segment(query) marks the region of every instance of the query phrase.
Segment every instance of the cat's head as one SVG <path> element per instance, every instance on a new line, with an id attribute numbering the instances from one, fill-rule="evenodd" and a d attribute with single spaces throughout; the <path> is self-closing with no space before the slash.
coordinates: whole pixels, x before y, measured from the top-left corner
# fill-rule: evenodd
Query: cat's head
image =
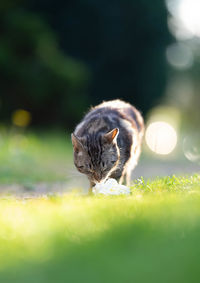
<path id="1" fill-rule="evenodd" d="M 119 131 L 117 127 L 111 131 L 105 134 L 95 133 L 89 134 L 83 137 L 79 137 L 74 134 L 71 135 L 74 152 L 74 163 L 79 172 L 86 174 L 90 181 L 95 184 L 96 183 L 106 179 L 117 166 L 119 159 L 119 149 L 116 141 Z"/>

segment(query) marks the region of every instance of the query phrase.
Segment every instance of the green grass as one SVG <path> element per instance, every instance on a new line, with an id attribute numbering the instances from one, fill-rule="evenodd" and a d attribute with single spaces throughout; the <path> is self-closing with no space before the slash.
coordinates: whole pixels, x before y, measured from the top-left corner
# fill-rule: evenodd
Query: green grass
<path id="1" fill-rule="evenodd" d="M 138 180 L 132 187 L 132 194 L 128 196 L 107 197 L 89 196 L 80 196 L 76 194 L 30 199 L 0 198 L 0 282 L 11 282 L 20 283 L 35 282 L 39 283 L 68 282 L 85 282 L 89 283 L 112 282 L 198 282 L 200 274 L 199 264 L 200 246 L 200 175 L 195 175 L 190 177 L 175 177 L 158 178 L 153 181 Z"/>
<path id="2" fill-rule="evenodd" d="M 71 142 L 68 135 L 65 135 L 58 131 L 52 132 L 49 134 L 41 132 L 36 134 L 34 133 L 27 133 L 14 129 L 0 131 L 0 184 L 11 184 L 16 183 L 25 185 L 40 182 L 46 182 L 67 181 L 67 166 L 72 164 L 72 149 Z"/>
<path id="3" fill-rule="evenodd" d="M 200 175 L 194 175 L 189 177 L 173 177 L 158 178 L 150 181 L 139 178 L 132 186 L 132 194 L 128 196 L 105 197 L 101 196 L 81 196 L 76 193 L 60 196 L 55 194 L 27 199 L 5 194 L 0 195 L 0 283 L 26 283 L 85 282 L 90 283 L 113 282 L 117 283 L 126 282 L 198 282 L 200 274 L 199 267 L 200 244 Z M 16 129 L 4 130 L 0 129 L 0 190 L 4 186 L 11 186 L 19 184 L 23 187 L 34 189 L 38 183 L 49 183 L 52 187 L 57 182 L 68 182 L 67 169 L 72 167 L 72 148 L 69 137 L 59 132 L 49 134 L 43 133 L 25 133 Z"/>

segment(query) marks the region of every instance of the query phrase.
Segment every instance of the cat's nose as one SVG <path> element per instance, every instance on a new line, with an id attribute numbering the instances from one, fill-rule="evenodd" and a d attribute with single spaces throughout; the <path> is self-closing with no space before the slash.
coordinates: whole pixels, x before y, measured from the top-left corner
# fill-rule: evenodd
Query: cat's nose
<path id="1" fill-rule="evenodd" d="M 100 180 L 101 182 L 101 174 L 100 174 L 96 172 L 94 172 L 94 176 L 95 180 L 99 182 Z"/>

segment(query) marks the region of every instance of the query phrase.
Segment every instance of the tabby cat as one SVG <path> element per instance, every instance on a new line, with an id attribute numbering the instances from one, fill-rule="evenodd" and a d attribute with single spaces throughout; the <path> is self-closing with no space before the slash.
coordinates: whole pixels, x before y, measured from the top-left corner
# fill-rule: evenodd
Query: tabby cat
<path id="1" fill-rule="evenodd" d="M 139 111 L 135 107 L 130 104 L 120 100 L 113 100 L 102 103 L 91 109 L 77 126 L 71 136 L 74 150 L 74 164 L 79 171 L 87 176 L 90 182 L 90 188 L 92 188 L 96 183 L 107 179 L 108 178 L 113 178 L 122 183 L 125 176 L 126 179 L 126 183 L 129 187 L 130 183 L 131 173 L 137 164 L 141 150 L 141 146 L 144 130 L 144 126 L 143 119 Z"/>

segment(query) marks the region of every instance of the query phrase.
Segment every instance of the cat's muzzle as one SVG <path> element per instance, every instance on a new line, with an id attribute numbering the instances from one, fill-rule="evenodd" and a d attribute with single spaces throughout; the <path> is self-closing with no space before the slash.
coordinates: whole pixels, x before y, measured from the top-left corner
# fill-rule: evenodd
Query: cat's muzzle
<path id="1" fill-rule="evenodd" d="M 97 172 L 96 173 L 95 171 L 93 176 L 96 182 L 101 182 L 102 180 L 102 174 Z"/>

